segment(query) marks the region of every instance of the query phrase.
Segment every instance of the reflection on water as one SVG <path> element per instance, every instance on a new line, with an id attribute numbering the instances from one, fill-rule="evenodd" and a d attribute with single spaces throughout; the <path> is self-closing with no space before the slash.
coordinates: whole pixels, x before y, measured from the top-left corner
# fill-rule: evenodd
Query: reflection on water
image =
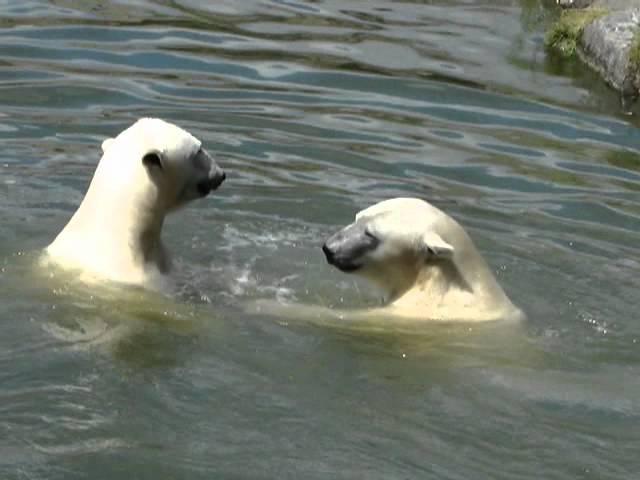
<path id="1" fill-rule="evenodd" d="M 0 289 L 5 293 L 0 310 L 0 477 L 5 478 L 567 478 L 632 479 L 640 468 L 635 449 L 638 441 L 640 324 L 633 308 L 638 300 L 640 137 L 637 118 L 622 115 L 617 98 L 580 64 L 556 64 L 542 50 L 542 29 L 550 14 L 537 0 L 499 2 L 323 1 L 115 2 L 50 1 L 0 2 L 0 138 L 4 147 L 0 161 Z M 320 322 L 293 322 L 249 311 L 245 306 L 260 299 L 344 308 L 376 305 L 378 293 L 325 265 L 319 245 L 362 208 L 386 197 L 422 196 L 464 223 L 510 297 L 529 314 L 521 326 L 429 326 L 413 331 L 352 329 Z M 62 227 L 80 201 L 98 159 L 100 141 L 119 132 L 140 116 L 161 116 L 197 134 L 227 172 L 228 180 L 218 192 L 167 219 L 165 239 L 177 262 L 177 293 L 169 298 L 142 291 L 81 286 L 57 272 L 39 269 L 36 255 Z"/>

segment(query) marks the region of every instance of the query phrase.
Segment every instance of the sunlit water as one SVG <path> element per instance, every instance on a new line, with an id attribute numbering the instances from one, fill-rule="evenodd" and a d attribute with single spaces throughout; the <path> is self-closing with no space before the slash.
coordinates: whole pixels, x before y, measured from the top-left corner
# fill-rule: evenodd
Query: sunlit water
<path id="1" fill-rule="evenodd" d="M 60 0 L 47 2 L 0 1 L 0 221 L 0 477 L 4 479 L 146 478 L 311 479 L 635 479 L 640 473 L 640 328 L 638 284 L 640 276 L 640 132 L 637 119 L 621 114 L 616 97 L 579 65 L 556 64 L 541 48 L 545 14 L 535 2 L 246 1 L 110 2 Z M 425 326 L 409 333 L 393 329 L 357 330 L 251 313 L 244 306 L 261 299 L 345 308 L 377 304 L 376 291 L 326 266 L 319 245 L 359 209 L 384 198 L 403 195 L 427 198 L 465 224 L 511 298 L 529 315 L 522 326 Z M 178 294 L 168 297 L 134 289 L 88 287 L 37 265 L 38 253 L 64 225 L 80 201 L 97 162 L 100 143 L 142 116 L 158 116 L 179 124 L 199 136 L 229 174 L 221 190 L 168 219 L 165 239 L 177 262 Z"/>

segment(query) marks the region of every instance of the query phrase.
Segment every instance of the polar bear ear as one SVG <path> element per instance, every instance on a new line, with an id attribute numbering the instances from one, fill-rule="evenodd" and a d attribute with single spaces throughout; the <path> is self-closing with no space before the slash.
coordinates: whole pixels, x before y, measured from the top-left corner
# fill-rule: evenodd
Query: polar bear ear
<path id="1" fill-rule="evenodd" d="M 101 146 L 102 148 L 103 153 L 106 153 L 107 151 L 111 146 L 115 139 L 113 138 L 108 138 L 103 141 Z"/>
<path id="2" fill-rule="evenodd" d="M 443 240 L 440 236 L 433 232 L 426 232 L 422 237 L 422 245 L 425 250 L 428 251 L 430 255 L 441 258 L 451 258 L 454 252 L 454 248 L 449 244 Z"/>
<path id="3" fill-rule="evenodd" d="M 163 169 L 162 161 L 160 152 L 154 150 L 147 153 L 142 157 L 142 162 L 145 167 L 149 170 L 153 168 L 157 168 L 161 170 Z"/>

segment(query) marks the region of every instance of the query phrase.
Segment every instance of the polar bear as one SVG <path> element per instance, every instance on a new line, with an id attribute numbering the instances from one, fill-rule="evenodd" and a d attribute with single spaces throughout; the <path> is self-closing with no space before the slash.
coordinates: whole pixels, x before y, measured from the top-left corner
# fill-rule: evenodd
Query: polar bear
<path id="1" fill-rule="evenodd" d="M 354 222 L 330 237 L 322 247 L 328 263 L 342 271 L 359 274 L 381 287 L 385 295 L 385 306 L 368 312 L 414 320 L 479 321 L 522 318 L 522 312 L 511 303 L 465 231 L 453 218 L 425 201 L 415 198 L 394 198 L 376 204 L 358 213 Z"/>
<path id="2" fill-rule="evenodd" d="M 189 202 L 207 195 L 225 180 L 225 174 L 194 136 L 175 125 L 156 118 L 142 118 L 114 138 L 106 139 L 102 145 L 103 154 L 85 196 L 77 210 L 64 228 L 47 248 L 45 258 L 64 267 L 81 270 L 89 277 L 140 285 L 158 284 L 170 269 L 170 260 L 161 240 L 161 230 L 166 215 Z"/>

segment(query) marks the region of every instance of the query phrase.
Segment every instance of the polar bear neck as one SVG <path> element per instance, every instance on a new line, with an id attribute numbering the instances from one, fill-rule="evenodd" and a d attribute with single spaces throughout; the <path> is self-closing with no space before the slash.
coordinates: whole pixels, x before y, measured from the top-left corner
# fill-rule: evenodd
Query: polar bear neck
<path id="1" fill-rule="evenodd" d="M 406 280 L 403 288 L 389 291 L 388 306 L 394 309 L 434 319 L 469 318 L 480 318 L 484 315 L 491 316 L 510 308 L 514 308 L 504 292 L 497 282 L 488 266 L 467 235 L 460 229 L 459 235 L 454 240 L 455 253 L 452 258 L 428 260 Z"/>
<path id="2" fill-rule="evenodd" d="M 114 192 L 113 198 L 118 198 L 118 204 L 109 204 L 104 201 L 104 186 L 91 185 L 83 202 L 78 212 L 82 216 L 88 213 L 84 227 L 87 231 L 98 233 L 109 238 L 105 245 L 110 245 L 109 250 L 115 250 L 119 255 L 128 256 L 127 263 L 137 265 L 141 268 L 150 263 L 157 263 L 163 249 L 161 241 L 161 236 L 166 210 L 160 203 L 157 190 L 153 185 L 149 184 L 142 192 L 126 187 Z M 104 222 L 113 223 L 112 228 L 105 232 Z M 94 196 L 94 190 L 100 193 Z"/>
<path id="3" fill-rule="evenodd" d="M 165 273 L 169 268 L 169 261 L 161 240 L 161 232 L 167 208 L 160 202 L 158 189 L 149 181 L 143 168 L 134 169 L 124 172 L 105 167 L 107 158 L 103 158 L 99 165 L 81 204 L 65 228 L 48 249 L 68 262 L 93 271 L 98 274 L 115 280 L 143 282 L 157 273 Z M 117 199 L 110 203 L 104 199 Z"/>

